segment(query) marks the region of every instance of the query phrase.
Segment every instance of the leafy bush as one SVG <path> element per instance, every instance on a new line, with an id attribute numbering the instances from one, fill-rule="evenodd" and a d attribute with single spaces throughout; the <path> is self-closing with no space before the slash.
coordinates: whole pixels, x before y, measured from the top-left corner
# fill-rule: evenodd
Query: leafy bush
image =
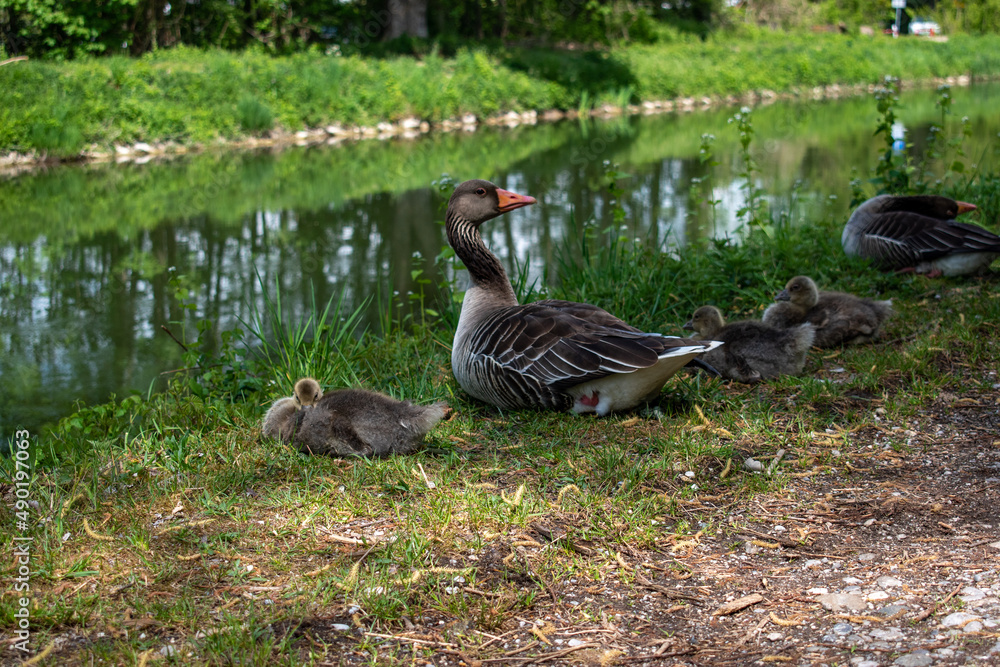
<path id="1" fill-rule="evenodd" d="M 447 59 L 432 51 L 424 60 L 398 56 L 382 60 L 331 56 L 310 52 L 277 58 L 258 48 L 239 53 L 181 48 L 148 54 L 139 59 L 81 59 L 69 63 L 22 62 L 0 68 L 0 87 L 5 93 L 0 112 L 0 151 L 36 149 L 67 156 L 92 143 L 108 148 L 115 143 L 166 140 L 197 142 L 262 133 L 276 126 L 289 131 L 333 123 L 364 124 L 415 116 L 434 122 L 468 112 L 483 116 L 514 109 L 575 109 L 586 106 L 699 95 L 736 95 L 763 89 L 785 91 L 835 83 L 875 83 L 886 73 L 911 80 L 970 72 L 980 75 L 1000 73 L 1000 36 L 956 37 L 944 44 L 921 40 L 862 39 L 840 35 L 776 35 L 753 28 L 741 28 L 739 34 L 715 34 L 704 40 L 677 32 L 653 45 L 633 45 L 612 52 L 509 49 L 493 54 L 483 49 L 464 49 Z"/>
<path id="2" fill-rule="evenodd" d="M 236 114 L 239 125 L 245 132 L 259 135 L 271 130 L 274 124 L 274 115 L 269 107 L 252 96 L 245 96 L 238 103 L 236 107 Z"/>

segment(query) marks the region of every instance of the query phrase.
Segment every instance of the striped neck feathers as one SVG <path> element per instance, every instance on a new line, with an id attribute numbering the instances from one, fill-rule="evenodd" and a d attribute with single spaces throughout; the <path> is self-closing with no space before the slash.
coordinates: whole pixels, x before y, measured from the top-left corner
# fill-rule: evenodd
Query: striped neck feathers
<path id="1" fill-rule="evenodd" d="M 449 211 L 447 215 L 447 233 L 449 242 L 466 267 L 475 286 L 490 291 L 501 291 L 513 294 L 512 287 L 501 262 L 485 245 L 476 225 Z"/>

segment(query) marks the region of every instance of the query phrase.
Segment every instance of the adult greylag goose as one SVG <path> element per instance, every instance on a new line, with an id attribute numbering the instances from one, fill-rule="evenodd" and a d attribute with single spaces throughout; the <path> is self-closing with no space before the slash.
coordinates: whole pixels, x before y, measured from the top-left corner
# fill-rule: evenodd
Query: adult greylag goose
<path id="1" fill-rule="evenodd" d="M 470 273 L 472 284 L 466 292 L 452 350 L 452 369 L 458 383 L 471 396 L 500 408 L 590 412 L 603 416 L 612 411 L 630 409 L 657 396 L 668 379 L 695 357 L 722 344 L 714 341 L 698 341 L 643 332 L 594 305 L 549 299 L 520 306 L 500 260 L 486 248 L 478 229 L 481 224 L 503 213 L 536 203 L 534 198 L 506 191 L 485 180 L 470 180 L 459 185 L 451 196 L 445 218 L 449 242 Z"/>
<path id="2" fill-rule="evenodd" d="M 353 388 L 335 390 L 324 394 L 315 380 L 304 378 L 295 384 L 295 396 L 278 399 L 265 415 L 262 433 L 294 446 L 304 453 L 338 456 L 380 456 L 409 453 L 416 449 L 423 438 L 449 411 L 448 403 L 440 402 L 427 406 L 416 405 L 408 401 L 401 401 L 377 392 Z"/>
<path id="3" fill-rule="evenodd" d="M 1000 237 L 978 226 L 955 221 L 956 216 L 976 209 L 975 205 L 940 196 L 904 196 L 880 195 L 866 201 L 853 212 L 843 229 L 842 244 L 846 254 L 869 259 L 885 269 L 950 276 L 971 274 L 986 269 L 1000 254 Z"/>
<path id="4" fill-rule="evenodd" d="M 695 330 L 695 339 L 710 339 L 723 342 L 723 347 L 705 353 L 703 359 L 726 377 L 740 382 L 751 383 L 784 375 L 796 375 L 802 372 L 808 351 L 814 342 L 815 328 L 809 322 L 785 329 L 780 329 L 756 320 L 743 320 L 727 324 L 720 309 L 713 306 L 702 306 L 695 311 L 689 321 L 682 326 L 687 330 Z"/>
<path id="5" fill-rule="evenodd" d="M 876 301 L 841 292 L 819 291 L 814 281 L 806 276 L 795 276 L 775 297 L 776 302 L 768 307 L 763 314 L 763 322 L 778 328 L 787 328 L 809 322 L 815 326 L 814 346 L 825 348 L 869 342 L 877 336 L 883 324 L 892 313 L 892 300 Z"/>

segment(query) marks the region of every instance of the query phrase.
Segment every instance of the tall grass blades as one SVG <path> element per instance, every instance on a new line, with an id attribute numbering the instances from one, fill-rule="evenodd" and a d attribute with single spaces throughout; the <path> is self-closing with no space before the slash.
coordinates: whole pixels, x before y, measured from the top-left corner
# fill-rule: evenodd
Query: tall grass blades
<path id="1" fill-rule="evenodd" d="M 68 104 L 62 103 L 51 110 L 51 116 L 42 115 L 36 120 L 30 124 L 30 129 L 28 141 L 30 147 L 46 156 L 59 157 L 66 157 L 74 155 L 80 152 L 84 145 L 84 135 L 77 119 L 70 109 Z"/>
<path id="2" fill-rule="evenodd" d="M 263 306 L 259 307 L 253 300 L 249 303 L 250 314 L 249 321 L 240 321 L 257 342 L 250 350 L 258 359 L 257 366 L 263 374 L 269 373 L 272 381 L 283 391 L 289 393 L 298 377 L 313 376 L 322 383 L 343 385 L 356 384 L 358 379 L 354 366 L 360 343 L 358 337 L 361 317 L 368 305 L 367 298 L 351 312 L 345 312 L 342 293 L 337 297 L 331 296 L 325 304 L 318 303 L 312 285 L 309 309 L 297 315 L 284 310 L 280 284 L 276 282 L 273 295 L 269 293 L 264 281 L 258 272 L 257 277 L 263 293 Z"/>

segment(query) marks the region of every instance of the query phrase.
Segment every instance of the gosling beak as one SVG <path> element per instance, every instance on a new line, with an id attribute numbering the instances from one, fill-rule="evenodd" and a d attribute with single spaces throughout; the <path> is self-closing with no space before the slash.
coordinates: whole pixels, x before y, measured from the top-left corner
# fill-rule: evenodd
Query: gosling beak
<path id="1" fill-rule="evenodd" d="M 973 211 L 977 209 L 976 205 L 970 203 L 958 201 L 958 210 L 957 215 Z"/>
<path id="2" fill-rule="evenodd" d="M 530 196 L 517 194 L 497 187 L 497 193 L 499 201 L 499 208 L 500 212 L 504 213 L 509 211 L 536 203 L 536 199 Z"/>
<path id="3" fill-rule="evenodd" d="M 781 291 L 777 293 L 774 299 L 776 301 L 790 301 L 791 297 L 787 289 Z"/>
<path id="4" fill-rule="evenodd" d="M 694 330 L 693 321 L 689 320 L 682 327 L 682 329 L 687 330 Z"/>

